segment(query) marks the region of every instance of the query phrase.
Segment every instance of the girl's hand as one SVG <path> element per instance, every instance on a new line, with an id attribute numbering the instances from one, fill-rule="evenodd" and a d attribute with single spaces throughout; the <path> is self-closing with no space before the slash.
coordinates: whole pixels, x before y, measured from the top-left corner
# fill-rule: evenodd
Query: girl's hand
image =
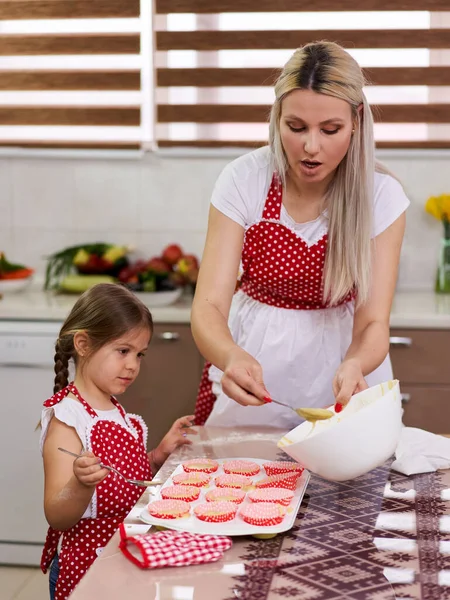
<path id="1" fill-rule="evenodd" d="M 264 404 L 264 398 L 271 396 L 263 384 L 263 374 L 261 365 L 249 354 L 240 348 L 236 348 L 231 354 L 225 368 L 221 383 L 224 393 L 238 403 L 244 406 L 252 405 L 257 406 Z"/>
<path id="2" fill-rule="evenodd" d="M 151 452 L 151 459 L 157 465 L 161 466 L 169 456 L 173 452 L 180 446 L 193 443 L 187 437 L 188 434 L 198 434 L 192 427 L 194 423 L 194 418 L 193 414 L 188 416 L 184 416 L 176 420 L 169 431 L 164 437 L 156 449 Z"/>
<path id="3" fill-rule="evenodd" d="M 73 472 L 78 481 L 83 485 L 87 487 L 93 487 L 100 483 L 108 474 L 110 470 L 100 467 L 100 459 L 91 452 L 83 452 L 82 456 L 76 459 L 73 464 Z"/>
<path id="4" fill-rule="evenodd" d="M 353 395 L 368 388 L 358 361 L 351 359 L 343 361 L 337 371 L 333 380 L 333 391 L 336 399 L 335 406 L 335 411 L 339 412 L 346 406 Z"/>

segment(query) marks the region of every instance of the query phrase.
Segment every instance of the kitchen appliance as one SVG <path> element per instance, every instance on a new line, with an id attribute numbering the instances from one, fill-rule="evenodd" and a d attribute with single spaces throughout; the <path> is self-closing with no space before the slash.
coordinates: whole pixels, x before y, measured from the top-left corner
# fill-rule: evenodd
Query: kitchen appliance
<path id="1" fill-rule="evenodd" d="M 43 402 L 53 394 L 53 367 L 54 345 L 62 323 L 54 321 L 0 320 L 0 387 L 2 414 L 0 420 L 0 467 L 1 471 L 0 502 L 0 564 L 39 565 L 47 528 L 43 507 L 43 466 L 39 446 L 40 429 L 36 430 L 40 417 Z"/>

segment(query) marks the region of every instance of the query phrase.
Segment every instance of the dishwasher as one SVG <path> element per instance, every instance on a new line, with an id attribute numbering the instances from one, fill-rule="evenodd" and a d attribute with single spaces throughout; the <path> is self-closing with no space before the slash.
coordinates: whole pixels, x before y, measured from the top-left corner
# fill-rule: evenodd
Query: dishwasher
<path id="1" fill-rule="evenodd" d="M 38 566 L 47 528 L 43 507 L 43 466 L 39 446 L 40 429 L 36 430 L 40 417 L 43 402 L 52 395 L 54 375 L 53 364 L 55 343 L 61 326 L 60 322 L 0 320 L 0 387 L 2 411 L 0 422 L 0 455 L 1 475 L 0 510 L 0 564 Z"/>

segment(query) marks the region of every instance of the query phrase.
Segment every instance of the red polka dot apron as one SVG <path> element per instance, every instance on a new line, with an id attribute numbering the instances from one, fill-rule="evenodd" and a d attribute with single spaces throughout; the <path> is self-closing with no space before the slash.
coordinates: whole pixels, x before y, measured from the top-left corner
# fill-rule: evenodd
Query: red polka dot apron
<path id="1" fill-rule="evenodd" d="M 49 567 L 57 551 L 59 541 L 62 535 L 62 542 L 59 558 L 60 569 L 56 587 L 55 600 L 65 600 L 83 576 L 142 494 L 143 489 L 128 483 L 111 472 L 96 488 L 91 501 L 91 506 L 93 518 L 82 518 L 75 526 L 63 532 L 49 528 L 41 560 L 41 569 L 45 573 Z M 82 442 L 86 450 L 92 452 L 106 465 L 114 466 L 127 477 L 142 480 L 151 479 L 151 470 L 146 450 L 147 429 L 141 417 L 127 414 L 121 405 L 111 396 L 111 401 L 117 408 L 128 427 L 113 421 L 100 419 L 95 411 L 80 395 L 74 385 L 69 385 L 44 403 L 45 408 L 53 406 L 71 393 L 78 399 L 92 418 Z"/>
<path id="2" fill-rule="evenodd" d="M 264 207 L 261 220 L 250 226 L 245 233 L 242 254 L 242 276 L 240 280 L 240 292 L 261 303 L 285 309 L 308 311 L 328 308 L 328 304 L 323 302 L 323 275 L 328 237 L 326 231 L 313 245 L 308 243 L 280 221 L 282 205 L 282 188 L 280 180 L 275 173 L 272 179 Z M 198 426 L 204 424 L 213 408 L 216 397 L 212 390 L 212 385 L 209 375 L 210 363 L 206 363 L 202 375 L 195 411 L 195 421 Z M 346 303 L 354 299 L 354 294 L 350 294 L 340 304 Z"/>

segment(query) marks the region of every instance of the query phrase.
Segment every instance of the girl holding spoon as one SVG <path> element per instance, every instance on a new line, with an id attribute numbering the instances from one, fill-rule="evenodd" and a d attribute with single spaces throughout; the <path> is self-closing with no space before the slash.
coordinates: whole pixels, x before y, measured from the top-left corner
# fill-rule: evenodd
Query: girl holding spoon
<path id="1" fill-rule="evenodd" d="M 78 299 L 62 327 L 56 344 L 54 396 L 45 402 L 41 420 L 42 429 L 41 440 L 45 474 L 44 507 L 49 528 L 40 566 L 45 573 L 50 566 L 50 595 L 52 600 L 65 600 L 69 595 L 141 495 L 143 489 L 114 474 L 107 467 L 115 467 L 124 477 L 135 480 L 149 480 L 167 458 L 178 446 L 191 443 L 185 435 L 194 431 L 189 428 L 194 416 L 185 416 L 176 421 L 156 449 L 146 453 L 147 426 L 140 416 L 128 414 L 115 398 L 131 385 L 139 373 L 142 358 L 149 344 L 153 329 L 152 317 L 149 311 L 132 292 L 117 284 L 100 284 L 91 288 Z M 74 383 L 69 383 L 69 363 L 72 359 L 75 366 Z M 60 447 L 82 456 L 75 460 L 58 450 Z"/>

